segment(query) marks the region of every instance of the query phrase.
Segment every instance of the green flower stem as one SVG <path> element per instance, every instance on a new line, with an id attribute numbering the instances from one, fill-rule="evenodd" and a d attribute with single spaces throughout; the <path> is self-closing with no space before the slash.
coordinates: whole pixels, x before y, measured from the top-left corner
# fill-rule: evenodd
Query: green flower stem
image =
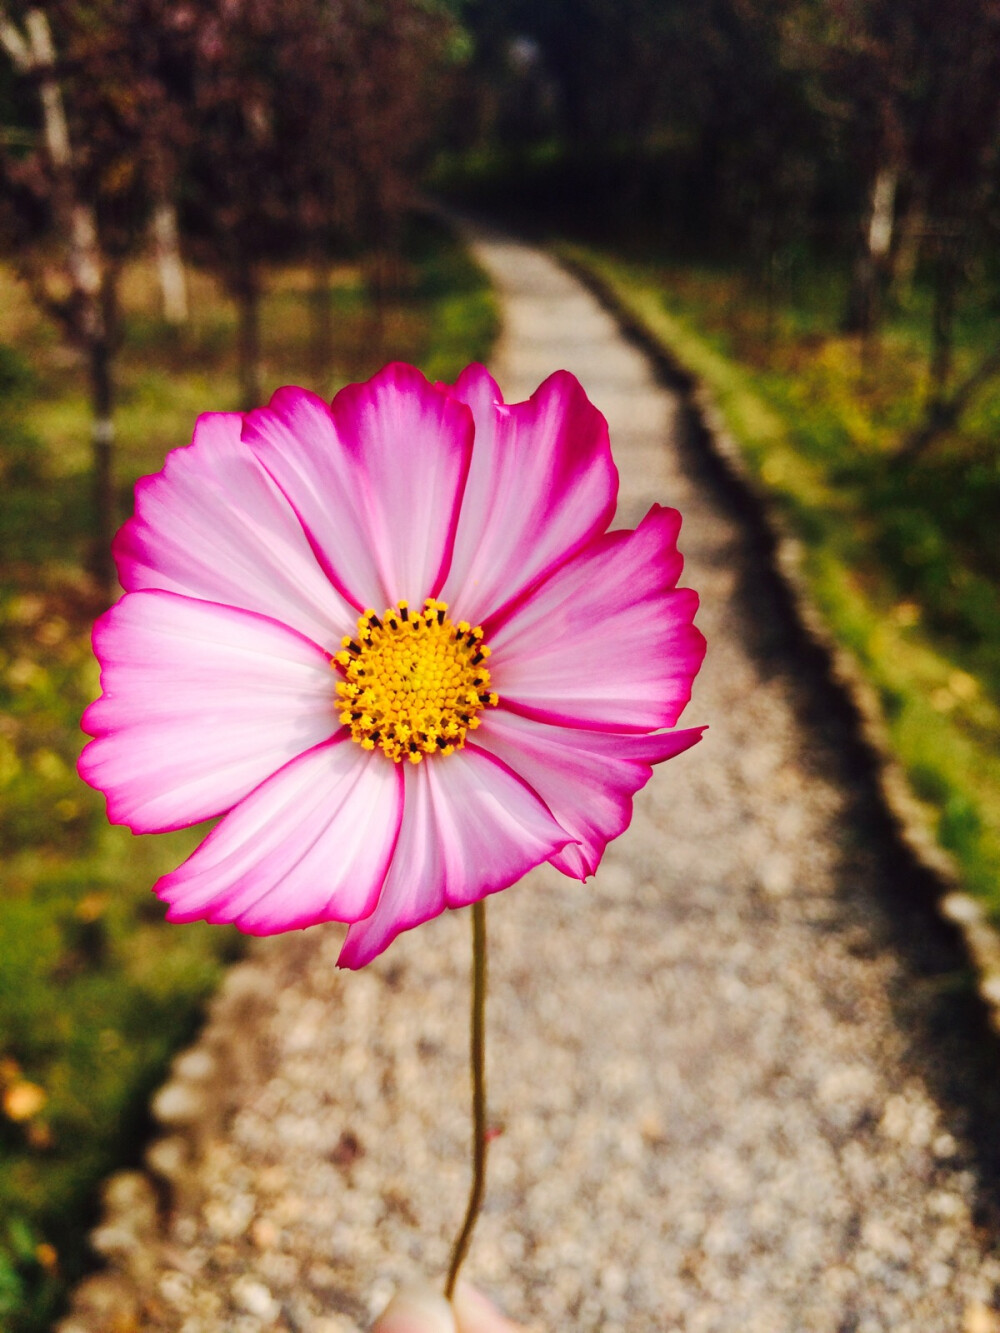
<path id="1" fill-rule="evenodd" d="M 485 1072 L 485 1007 L 487 971 L 485 902 L 481 899 L 472 905 L 473 950 L 471 1028 L 471 1055 L 473 1134 L 473 1180 L 465 1219 L 455 1243 L 444 1291 L 445 1298 L 450 1301 L 453 1295 L 458 1275 L 467 1253 L 473 1229 L 480 1211 L 485 1191 L 487 1139 Z"/>

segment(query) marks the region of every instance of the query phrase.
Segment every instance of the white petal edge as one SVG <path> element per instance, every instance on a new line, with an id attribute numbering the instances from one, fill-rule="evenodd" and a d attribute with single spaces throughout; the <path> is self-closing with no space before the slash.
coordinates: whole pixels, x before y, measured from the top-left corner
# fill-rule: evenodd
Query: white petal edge
<path id="1" fill-rule="evenodd" d="M 214 923 L 232 923 L 249 934 L 268 935 L 332 920 L 352 923 L 373 911 L 396 845 L 402 814 L 402 779 L 397 767 L 378 752 L 370 753 L 344 736 L 302 754 L 275 773 L 230 811 L 182 866 L 159 881 L 154 891 L 169 905 L 168 921 L 207 920 Z"/>
<path id="2" fill-rule="evenodd" d="M 571 841 L 540 799 L 506 764 L 471 745 L 449 756 L 431 756 L 417 766 L 405 764 L 404 814 L 395 856 L 373 915 L 351 927 L 338 962 L 344 967 L 359 968 L 377 956 L 400 934 L 448 909 L 463 906 L 507 887 Z"/>
<path id="3" fill-rule="evenodd" d="M 127 594 L 94 625 L 94 648 L 101 663 L 102 696 L 87 708 L 81 725 L 96 738 L 84 749 L 79 762 L 80 776 L 107 795 L 109 818 L 138 832 L 156 832 L 185 826 L 226 811 L 290 759 L 333 735 L 338 729 L 334 677 L 326 652 L 296 631 L 258 614 L 158 590 Z"/>
<path id="4" fill-rule="evenodd" d="M 283 494 L 240 437 L 244 418 L 239 414 L 210 413 L 199 417 L 190 446 L 170 452 L 161 472 L 138 480 L 135 495 L 135 512 L 118 533 L 113 547 L 121 582 L 126 591 L 160 589 L 261 613 L 290 625 L 332 652 L 353 625 L 356 615 L 319 566 L 299 520 Z"/>

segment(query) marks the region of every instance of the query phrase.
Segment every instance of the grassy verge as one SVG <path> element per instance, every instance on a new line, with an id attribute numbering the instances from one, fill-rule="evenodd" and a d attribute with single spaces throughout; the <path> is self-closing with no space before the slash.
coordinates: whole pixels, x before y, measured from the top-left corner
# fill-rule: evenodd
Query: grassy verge
<path id="1" fill-rule="evenodd" d="M 44 1328 L 87 1261 L 85 1243 L 97 1183 L 107 1172 L 138 1157 L 145 1126 L 145 1107 L 174 1050 L 191 1036 L 222 968 L 242 947 L 235 932 L 206 926 L 166 927 L 149 885 L 194 847 L 197 831 L 141 839 L 106 823 L 103 800 L 77 779 L 74 766 L 80 746 L 79 715 L 98 685 L 88 639 L 95 597 L 80 564 L 86 544 L 87 421 L 82 370 L 7 271 L 0 268 L 0 480 L 5 488 L 0 530 L 6 565 L 0 602 L 0 781 L 3 884 L 0 893 L 0 1328 L 16 1333 Z M 461 250 L 436 229 L 425 226 L 413 236 L 402 291 L 379 312 L 373 310 L 359 269 L 346 265 L 333 276 L 334 362 L 320 384 L 308 374 L 309 274 L 289 268 L 272 273 L 263 317 L 265 389 L 301 382 L 324 393 L 395 358 L 413 361 L 436 378 L 451 379 L 470 358 L 486 358 L 496 329 L 495 310 L 485 279 Z M 206 274 L 191 273 L 192 321 L 179 333 L 161 323 L 151 268 L 136 263 L 124 280 L 125 341 L 120 362 L 118 479 L 124 514 L 135 477 L 160 467 L 166 450 L 186 442 L 198 412 L 237 404 L 233 311 Z"/>
<path id="2" fill-rule="evenodd" d="M 966 886 L 1000 920 L 1000 598 L 996 515 L 1000 510 L 1000 468 L 996 447 L 1000 392 L 985 394 L 956 433 L 903 473 L 887 466 L 889 456 L 920 410 L 924 356 L 918 320 L 902 318 L 890 326 L 874 358 L 851 340 L 821 332 L 833 324 L 802 305 L 763 312 L 760 298 L 738 274 L 646 261 L 625 263 L 601 251 L 571 247 L 569 253 L 603 279 L 649 331 L 708 386 L 749 464 L 805 547 L 804 570 L 812 596 L 835 636 L 849 649 L 878 692 L 894 749 L 940 843 L 954 855 Z M 975 329 L 959 356 L 975 356 Z"/>

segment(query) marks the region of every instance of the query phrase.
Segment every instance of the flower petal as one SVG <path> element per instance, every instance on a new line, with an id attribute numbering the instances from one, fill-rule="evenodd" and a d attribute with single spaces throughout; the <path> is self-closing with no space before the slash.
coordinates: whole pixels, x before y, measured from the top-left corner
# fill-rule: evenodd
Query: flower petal
<path id="1" fill-rule="evenodd" d="M 471 455 L 474 426 L 467 407 L 433 387 L 415 368 L 395 363 L 366 383 L 344 387 L 329 408 L 316 396 L 299 389 L 279 389 L 267 408 L 247 414 L 242 436 L 290 501 L 326 574 L 357 609 L 381 609 L 404 598 L 416 605 L 439 590 L 450 564 L 457 520 Z"/>
<path id="2" fill-rule="evenodd" d="M 352 611 L 319 567 L 296 515 L 273 481 L 240 438 L 242 415 L 215 413 L 199 417 L 190 447 L 171 451 L 161 472 L 137 482 L 135 512 L 118 533 L 113 548 L 122 585 L 127 592 L 156 588 L 259 612 L 290 624 L 325 647 L 335 648 L 354 622 Z"/>
<path id="3" fill-rule="evenodd" d="M 635 532 L 614 532 L 597 539 L 517 605 L 500 627 L 487 629 L 492 685 L 508 708 L 540 720 L 607 731 L 648 731 L 673 726 L 690 697 L 691 684 L 704 655 L 704 638 L 692 623 L 698 603 L 697 593 L 674 588 L 682 564 L 675 545 L 680 520 L 677 512 L 654 506 Z"/>
<path id="4" fill-rule="evenodd" d="M 607 528 L 615 509 L 619 477 L 611 457 L 606 420 L 589 401 L 576 378 L 564 370 L 551 375 L 527 402 L 504 407 L 500 391 L 484 367 L 473 365 L 464 372 L 450 393 L 471 406 L 476 425 L 475 446 L 449 575 L 440 595 L 463 618 L 474 624 L 498 613 L 523 590 L 546 575 Z"/>
<path id="5" fill-rule="evenodd" d="M 109 819 L 143 833 L 182 827 L 227 810 L 289 759 L 328 738 L 338 729 L 334 679 L 327 655 L 303 635 L 256 613 L 160 591 L 130 593 L 100 618 L 94 629 L 94 647 L 102 667 L 103 696 L 87 708 L 81 725 L 96 738 L 85 748 L 78 764 L 81 777 L 107 795 Z"/>
<path id="6" fill-rule="evenodd" d="M 570 840 L 535 793 L 500 761 L 471 745 L 453 755 L 432 757 L 415 767 L 405 763 L 405 796 L 403 820 L 393 860 L 375 912 L 350 928 L 338 962 L 348 968 L 359 968 L 381 953 L 398 934 L 439 914 L 447 907 L 461 907 L 506 887 L 565 845 Z"/>
<path id="7" fill-rule="evenodd" d="M 267 935 L 331 920 L 352 922 L 373 911 L 396 845 L 403 808 L 403 782 L 397 766 L 341 736 L 298 756 L 262 784 L 230 811 L 182 866 L 160 880 L 153 891 L 170 906 L 167 921 L 207 920 L 214 923 L 233 923 L 248 934 Z"/>
<path id="8" fill-rule="evenodd" d="M 633 795 L 650 779 L 653 765 L 685 751 L 700 740 L 704 727 L 642 735 L 624 735 L 551 725 L 501 709 L 486 712 L 476 736 L 478 745 L 499 758 L 527 782 L 548 806 L 556 820 L 576 840 L 550 858 L 553 865 L 572 877 L 582 879 L 595 872 L 608 842 L 623 832 L 631 821 Z"/>

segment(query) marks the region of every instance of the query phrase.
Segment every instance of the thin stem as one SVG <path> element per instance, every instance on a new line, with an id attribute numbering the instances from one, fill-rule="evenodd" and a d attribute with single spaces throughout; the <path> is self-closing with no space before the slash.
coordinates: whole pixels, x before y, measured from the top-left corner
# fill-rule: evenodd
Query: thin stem
<path id="1" fill-rule="evenodd" d="M 485 1188 L 487 1140 L 485 1072 L 485 1007 L 487 972 L 485 902 L 481 900 L 474 903 L 472 908 L 473 950 L 471 1028 L 471 1060 L 473 1128 L 473 1179 L 465 1219 L 454 1246 L 444 1293 L 447 1300 L 452 1298 L 460 1269 L 466 1256 L 475 1224 L 482 1204 Z"/>

